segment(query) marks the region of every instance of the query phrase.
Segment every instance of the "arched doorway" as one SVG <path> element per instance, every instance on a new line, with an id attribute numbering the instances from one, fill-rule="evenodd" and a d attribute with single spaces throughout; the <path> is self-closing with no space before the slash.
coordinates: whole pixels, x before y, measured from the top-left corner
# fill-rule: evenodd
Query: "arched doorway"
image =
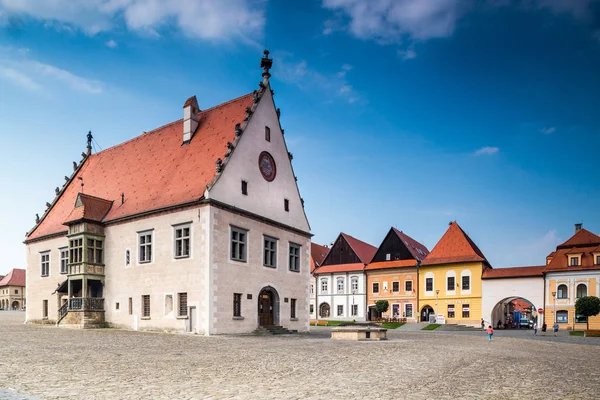
<path id="1" fill-rule="evenodd" d="M 421 321 L 424 322 L 429 322 L 430 320 L 430 316 L 435 316 L 435 313 L 432 307 L 428 305 L 424 305 L 421 311 Z"/>
<path id="2" fill-rule="evenodd" d="M 277 291 L 272 286 L 267 286 L 260 291 L 258 298 L 258 318 L 260 326 L 264 326 L 279 325 L 279 296 Z"/>
<path id="3" fill-rule="evenodd" d="M 319 316 L 322 318 L 329 318 L 330 314 L 330 305 L 327 303 L 322 303 L 319 308 Z"/>
<path id="4" fill-rule="evenodd" d="M 491 318 L 491 322 L 496 329 L 501 328 L 531 328 L 536 321 L 540 327 L 542 322 L 538 320 L 537 306 L 524 297 L 514 297 L 508 297 L 499 301 L 492 309 Z"/>
<path id="5" fill-rule="evenodd" d="M 19 302 L 17 301 L 13 301 L 12 305 L 11 306 L 12 309 L 15 310 L 19 310 Z"/>

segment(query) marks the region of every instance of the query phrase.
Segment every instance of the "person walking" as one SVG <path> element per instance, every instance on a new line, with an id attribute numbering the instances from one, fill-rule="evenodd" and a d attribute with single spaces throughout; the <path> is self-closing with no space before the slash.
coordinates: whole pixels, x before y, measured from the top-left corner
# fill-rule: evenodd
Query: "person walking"
<path id="1" fill-rule="evenodd" d="M 537 322 L 534 322 L 533 328 L 534 336 L 537 336 L 537 328 L 538 330 Z"/>
<path id="2" fill-rule="evenodd" d="M 483 332 L 485 329 L 485 323 L 483 317 L 481 320 L 481 326 Z"/>
<path id="3" fill-rule="evenodd" d="M 492 325 L 489 325 L 487 330 L 488 340 L 491 341 L 492 339 L 493 334 L 494 330 L 493 331 Z"/>
<path id="4" fill-rule="evenodd" d="M 553 332 L 555 337 L 557 337 L 557 333 L 559 329 L 558 323 L 556 321 L 553 326 Z"/>
<path id="5" fill-rule="evenodd" d="M 544 322 L 542 325 L 542 329 L 541 327 L 542 332 L 542 336 L 545 336 L 547 328 L 547 324 Z"/>

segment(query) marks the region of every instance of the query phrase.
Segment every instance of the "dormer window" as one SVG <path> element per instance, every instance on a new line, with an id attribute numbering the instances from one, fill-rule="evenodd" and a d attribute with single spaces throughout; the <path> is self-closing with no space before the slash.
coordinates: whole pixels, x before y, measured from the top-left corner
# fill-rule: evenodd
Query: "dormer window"
<path id="1" fill-rule="evenodd" d="M 579 258 L 577 257 L 570 257 L 569 264 L 571 266 L 578 266 L 579 264 Z"/>
<path id="2" fill-rule="evenodd" d="M 595 264 L 598 265 L 600 265 L 600 255 L 596 255 L 596 260 Z"/>

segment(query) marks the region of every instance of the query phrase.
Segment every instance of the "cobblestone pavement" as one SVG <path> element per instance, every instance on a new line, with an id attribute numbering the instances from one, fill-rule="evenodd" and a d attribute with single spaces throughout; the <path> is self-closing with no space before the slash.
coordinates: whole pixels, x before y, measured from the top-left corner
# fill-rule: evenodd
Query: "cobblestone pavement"
<path id="1" fill-rule="evenodd" d="M 0 312 L 0 389 L 0 398 L 15 399 L 90 399 L 431 399 L 549 399 L 597 399 L 599 394 L 600 347 L 548 341 L 501 337 L 489 342 L 485 336 L 393 332 L 388 342 L 335 342 L 328 339 L 326 330 L 306 335 L 280 337 L 228 336 L 211 337 L 112 330 L 73 330 L 44 326 L 23 325 L 23 313 Z"/>

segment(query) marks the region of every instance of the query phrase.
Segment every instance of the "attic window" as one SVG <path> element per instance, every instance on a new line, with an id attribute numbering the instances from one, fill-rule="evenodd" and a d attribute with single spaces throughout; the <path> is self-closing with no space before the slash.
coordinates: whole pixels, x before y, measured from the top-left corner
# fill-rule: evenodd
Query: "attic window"
<path id="1" fill-rule="evenodd" d="M 247 195 L 248 193 L 248 185 L 246 181 L 242 180 L 241 185 L 241 191 L 243 195 Z"/>
<path id="2" fill-rule="evenodd" d="M 289 201 L 288 199 L 284 199 L 284 210 L 287 212 L 289 212 Z"/>
<path id="3" fill-rule="evenodd" d="M 390 261 L 391 259 L 391 255 L 392 254 L 388 253 L 386 255 L 386 261 Z"/>
<path id="4" fill-rule="evenodd" d="M 270 134 L 270 128 L 267 126 L 265 126 L 265 140 L 269 142 L 270 142 L 271 137 Z"/>
<path id="5" fill-rule="evenodd" d="M 569 265 L 572 266 L 578 266 L 579 264 L 579 257 L 570 257 L 570 260 Z"/>

